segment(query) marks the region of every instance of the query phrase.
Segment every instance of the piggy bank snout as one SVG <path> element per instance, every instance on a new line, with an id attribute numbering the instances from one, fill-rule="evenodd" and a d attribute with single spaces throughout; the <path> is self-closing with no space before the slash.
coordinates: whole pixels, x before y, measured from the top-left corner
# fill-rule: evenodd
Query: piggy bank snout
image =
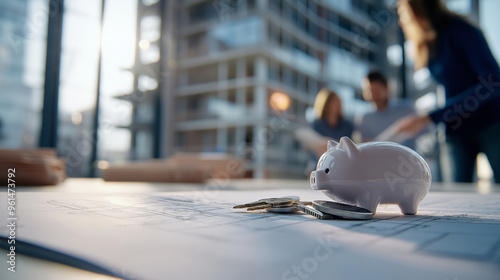
<path id="1" fill-rule="evenodd" d="M 329 173 L 329 169 L 327 168 L 323 170 L 317 170 L 312 172 L 310 176 L 310 182 L 311 188 L 315 190 L 319 190 L 319 184 L 323 181 L 325 181 L 328 173 Z"/>
<path id="2" fill-rule="evenodd" d="M 317 182 L 316 177 L 316 172 L 318 171 L 313 171 L 310 176 L 310 184 L 312 189 L 317 190 L 318 190 Z"/>

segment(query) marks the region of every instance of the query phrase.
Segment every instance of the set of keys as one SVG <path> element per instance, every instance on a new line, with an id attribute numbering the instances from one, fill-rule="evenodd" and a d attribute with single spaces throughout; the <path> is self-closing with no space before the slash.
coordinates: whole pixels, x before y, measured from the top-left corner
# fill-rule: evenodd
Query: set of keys
<path id="1" fill-rule="evenodd" d="M 300 211 L 306 214 L 311 215 L 319 219 L 324 220 L 343 218 L 348 219 L 370 219 L 373 217 L 373 213 L 366 209 L 342 203 L 330 201 L 324 201 L 318 200 L 310 202 L 308 201 L 300 201 L 300 197 L 296 196 L 285 196 L 287 197 L 273 198 L 265 198 L 249 203 L 234 206 L 233 209 L 238 209 L 247 208 L 247 211 L 264 210 L 275 213 L 294 213 Z"/>

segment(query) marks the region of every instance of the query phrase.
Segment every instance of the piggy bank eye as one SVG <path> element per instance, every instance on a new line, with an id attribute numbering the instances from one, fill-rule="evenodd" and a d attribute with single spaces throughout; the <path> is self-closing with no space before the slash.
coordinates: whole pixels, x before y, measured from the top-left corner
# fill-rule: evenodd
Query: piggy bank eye
<path id="1" fill-rule="evenodd" d="M 325 171 L 326 174 L 330 173 L 329 172 L 329 168 L 326 168 Z"/>

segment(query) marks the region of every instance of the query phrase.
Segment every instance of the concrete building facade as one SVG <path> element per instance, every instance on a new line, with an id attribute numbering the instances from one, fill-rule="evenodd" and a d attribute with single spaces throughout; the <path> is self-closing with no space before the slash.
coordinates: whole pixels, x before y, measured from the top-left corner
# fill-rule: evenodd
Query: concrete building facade
<path id="1" fill-rule="evenodd" d="M 386 70 L 388 66 L 386 57 L 387 41 L 385 29 L 395 27 L 394 13 L 380 1 L 356 0 L 351 1 L 291 0 L 240 0 L 236 1 L 222 0 L 214 1 L 193 0 L 189 1 L 160 1 L 151 5 L 162 10 L 162 36 L 159 40 L 161 63 L 149 77 L 158 81 L 158 87 L 147 91 L 153 102 L 135 102 L 134 111 L 140 111 L 141 105 L 152 110 L 154 102 L 165 104 L 159 117 L 163 120 L 161 127 L 161 156 L 167 156 L 177 152 L 220 152 L 247 158 L 249 175 L 255 178 L 272 177 L 304 177 L 304 169 L 309 156 L 294 139 L 293 132 L 297 127 L 309 125 L 307 114 L 310 110 L 319 89 L 326 86 L 338 92 L 342 99 L 346 118 L 352 118 L 356 112 L 367 110 L 367 104 L 361 101 L 360 81 L 371 68 Z M 284 93 L 290 100 L 285 109 L 273 107 L 272 95 L 277 92 Z M 141 63 L 136 69 L 148 68 L 147 64 Z M 131 98 L 132 94 L 119 98 Z M 135 143 L 137 148 L 145 144 Z"/>

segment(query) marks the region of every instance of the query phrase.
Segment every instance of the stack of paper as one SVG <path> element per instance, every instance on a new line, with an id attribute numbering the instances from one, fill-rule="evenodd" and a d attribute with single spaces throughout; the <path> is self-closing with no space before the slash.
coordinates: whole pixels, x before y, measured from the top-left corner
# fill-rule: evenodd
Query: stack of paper
<path id="1" fill-rule="evenodd" d="M 22 186 L 30 186 L 53 185 L 61 183 L 66 178 L 65 167 L 65 161 L 57 158 L 57 155 L 55 149 L 23 149 L 19 150 L 0 150 L 0 174 L 0 186 L 6 186 L 10 177 L 15 183 L 15 185 Z M 13 174 L 8 178 L 8 173 Z"/>
<path id="2" fill-rule="evenodd" d="M 137 162 L 130 162 L 125 164 L 112 166 L 101 169 L 101 175 L 104 180 L 109 181 L 132 181 L 155 182 L 190 182 L 195 183 L 203 182 L 208 179 L 220 178 L 224 179 L 235 178 L 240 178 L 244 176 L 243 160 L 225 155 L 211 154 L 178 154 L 165 161 L 163 160 L 156 160 Z"/>

